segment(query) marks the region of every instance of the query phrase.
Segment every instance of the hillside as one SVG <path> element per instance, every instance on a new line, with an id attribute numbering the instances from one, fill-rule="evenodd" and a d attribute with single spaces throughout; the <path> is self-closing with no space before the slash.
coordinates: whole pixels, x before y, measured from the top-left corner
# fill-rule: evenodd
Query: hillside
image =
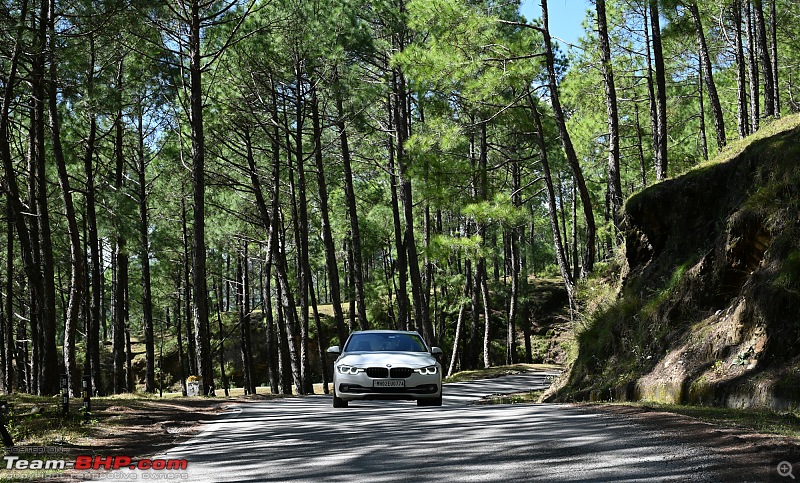
<path id="1" fill-rule="evenodd" d="M 780 410 L 800 407 L 800 116 L 789 116 L 768 126 L 756 136 L 737 142 L 725 150 L 720 157 L 680 176 L 655 185 L 630 198 L 626 203 L 624 223 L 625 251 L 612 296 L 591 316 L 578 336 L 579 352 L 566 379 L 548 395 L 548 400 L 643 400 L 670 403 L 691 403 L 738 407 L 767 407 Z"/>

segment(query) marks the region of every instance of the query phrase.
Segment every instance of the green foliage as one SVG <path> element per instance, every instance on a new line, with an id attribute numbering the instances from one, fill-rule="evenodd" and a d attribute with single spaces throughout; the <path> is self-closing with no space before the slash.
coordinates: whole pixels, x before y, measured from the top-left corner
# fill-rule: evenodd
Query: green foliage
<path id="1" fill-rule="evenodd" d="M 258 180 L 271 218 L 274 194 L 280 254 L 284 256 L 293 297 L 297 298 L 302 255 L 296 241 L 301 233 L 309 232 L 309 262 L 317 282 L 328 277 L 322 233 L 322 192 L 316 179 L 317 155 L 325 171 L 327 211 L 343 294 L 352 268 L 345 261 L 352 234 L 343 183 L 342 125 L 348 138 L 361 240 L 369 320 L 376 326 L 388 326 L 390 309 L 395 309 L 399 271 L 394 234 L 411 222 L 420 255 L 424 282 L 434 280 L 445 320 L 445 341 L 453 339 L 452 316 L 462 300 L 466 260 L 508 261 L 512 235 L 530 274 L 558 277 L 537 135 L 542 135 L 553 176 L 562 240 L 580 250 L 584 241 L 580 208 L 549 104 L 538 19 L 525 24 L 516 1 L 412 0 L 400 7 L 396 2 L 277 2 L 255 2 L 241 24 L 237 21 L 251 2 L 239 3 L 202 28 L 201 41 L 205 147 L 205 231 L 210 285 L 232 282 L 239 250 L 248 243 L 253 305 L 264 303 L 259 289 L 270 229 L 256 203 L 253 179 Z M 175 308 L 192 293 L 183 283 L 193 255 L 192 128 L 185 29 L 178 12 L 155 2 L 82 2 L 55 4 L 59 21 L 55 34 L 59 112 L 68 170 L 79 211 L 79 227 L 87 221 L 85 165 L 90 118 L 99 126 L 91 166 L 102 247 L 106 309 L 111 303 L 111 251 L 121 237 L 130 256 L 129 297 L 131 334 L 135 341 L 142 329 L 142 227 L 148 235 L 157 332 L 174 333 Z M 618 229 L 606 210 L 607 128 L 603 85 L 591 11 L 578 49 L 556 53 L 559 87 L 571 135 L 597 213 L 598 235 L 607 259 L 616 256 Z M 609 0 L 608 11 L 620 109 L 623 186 L 627 196 L 654 182 L 648 88 L 639 3 Z M 699 103 L 694 34 L 683 9 L 662 1 L 667 72 L 670 175 L 693 168 L 695 175 L 746 150 L 751 141 L 732 141 L 718 160 L 704 163 L 699 139 L 714 130 L 707 115 L 705 134 L 700 131 L 699 114 L 710 109 Z M 680 266 L 657 287 L 647 287 L 644 294 L 625 293 L 622 304 L 612 305 L 618 282 L 607 278 L 581 285 L 583 310 L 587 329 L 580 340 L 602 351 L 630 348 L 632 364 L 655 345 L 646 339 L 665 335 L 665 324 L 653 324 L 648 333 L 614 333 L 625 317 L 663 318 L 660 308 L 682 282 L 692 258 Z M 21 185 L 22 203 L 30 210 L 32 145 L 30 87 L 36 79 L 34 28 L 23 18 L 23 55 L 10 106 L 10 120 L 11 174 Z M 701 6 L 730 139 L 735 138 L 736 72 L 729 51 L 729 5 L 711 1 Z M 57 195 L 51 145 L 44 139 L 45 180 L 55 256 L 58 334 L 62 329 L 71 269 L 61 197 Z M 785 114 L 796 106 L 800 91 L 786 67 L 800 63 L 796 2 L 778 0 L 778 44 Z M 785 209 L 767 222 L 771 232 L 781 232 L 796 209 L 797 173 L 782 172 L 747 197 L 753 212 L 772 199 L 786 200 Z M 13 308 L 20 314 L 30 314 L 20 246 L 14 246 Z M 790 254 L 772 282 L 784 293 L 797 290 L 800 270 L 796 248 L 784 248 Z M 497 283 L 491 329 L 493 349 L 499 353 L 508 286 Z M 20 4 L 12 0 L 0 22 L 0 29 L 9 35 L 1 56 L 10 60 Z M 411 183 L 411 201 L 399 193 L 399 210 L 409 203 L 413 222 L 401 215 L 397 228 L 391 200 L 398 181 Z M 787 116 L 763 124 L 756 136 L 763 138 L 797 128 L 800 118 Z M 404 85 L 409 138 L 400 151 L 396 129 L 400 85 Z M 225 369 L 239 377 L 238 347 L 231 345 Z M 304 191 L 308 205 L 308 226 L 299 226 L 299 192 Z M 766 148 L 800 154 L 791 141 L 775 139 Z M 311 107 L 319 108 L 321 134 L 314 140 Z M 541 113 L 544 133 L 537 133 L 530 110 L 534 104 Z M 138 175 L 140 156 L 145 165 L 145 200 L 140 195 Z M 221 315 L 226 331 L 236 331 L 233 312 Z M 175 337 L 160 337 L 167 353 L 174 352 Z M 139 208 L 146 202 L 149 226 L 141 227 Z M 305 168 L 305 186 L 298 186 L 298 162 Z M 174 367 L 162 369 L 167 380 L 176 381 Z M 7 60 L 0 65 L 4 82 L 9 73 Z M 213 1 L 203 7 L 206 14 L 219 7 Z M 333 331 L 326 317 L 322 337 Z M 172 326 L 166 326 L 166 308 L 171 310 Z"/>

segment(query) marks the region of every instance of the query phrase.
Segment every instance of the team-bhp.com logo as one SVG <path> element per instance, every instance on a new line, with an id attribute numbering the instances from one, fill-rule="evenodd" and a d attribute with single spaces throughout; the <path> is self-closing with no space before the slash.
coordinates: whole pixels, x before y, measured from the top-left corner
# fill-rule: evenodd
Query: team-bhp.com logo
<path id="1" fill-rule="evenodd" d="M 18 456 L 9 455 L 2 457 L 5 461 L 5 469 L 10 470 L 64 470 L 68 469 L 83 470 L 118 470 L 122 469 L 139 470 L 187 470 L 187 459 L 143 459 L 135 460 L 128 456 L 110 456 L 106 457 L 85 455 L 77 456 L 74 462 L 65 460 L 40 460 L 36 459 L 30 460 L 22 459 Z"/>

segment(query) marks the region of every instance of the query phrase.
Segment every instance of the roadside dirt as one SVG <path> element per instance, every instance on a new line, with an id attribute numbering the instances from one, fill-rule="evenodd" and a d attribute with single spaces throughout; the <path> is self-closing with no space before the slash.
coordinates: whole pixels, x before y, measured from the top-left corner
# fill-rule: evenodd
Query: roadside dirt
<path id="1" fill-rule="evenodd" d="M 93 408 L 93 418 L 97 421 L 89 427 L 83 436 L 66 438 L 62 441 L 56 440 L 49 448 L 58 452 L 48 454 L 48 459 L 63 459 L 73 462 L 77 456 L 126 456 L 134 460 L 156 456 L 196 435 L 203 429 L 204 424 L 217 418 L 234 405 L 274 399 L 273 395 L 250 395 L 234 397 L 165 399 L 161 400 L 126 400 L 118 401 L 108 400 L 100 402 Z M 0 477 L 0 482 L 11 481 L 32 481 L 33 472 L 22 470 L 12 470 Z M 85 473 L 68 470 L 62 474 L 47 474 L 47 481 L 57 483 L 83 481 L 75 475 Z M 18 454 L 25 460 L 36 456 L 25 453 L 32 447 L 24 441 L 18 441 L 17 451 L 13 453 L 6 450 L 7 454 Z M 103 472 L 97 472 L 98 477 Z"/>
<path id="2" fill-rule="evenodd" d="M 687 416 L 648 408 L 601 404 L 582 404 L 574 406 L 588 411 L 605 413 L 629 418 L 641 424 L 650 430 L 661 432 L 667 437 L 679 444 L 689 444 L 706 448 L 718 456 L 721 463 L 709 469 L 717 474 L 721 481 L 740 482 L 787 481 L 794 480 L 800 470 L 800 441 L 793 438 L 758 433 L 741 428 L 711 423 Z M 777 468 L 781 461 L 787 461 L 794 466 L 793 477 L 779 475 Z"/>

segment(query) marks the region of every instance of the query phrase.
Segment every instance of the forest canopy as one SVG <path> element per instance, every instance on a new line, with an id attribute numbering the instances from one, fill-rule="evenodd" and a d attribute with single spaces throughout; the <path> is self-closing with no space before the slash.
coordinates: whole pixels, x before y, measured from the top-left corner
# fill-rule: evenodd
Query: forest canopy
<path id="1" fill-rule="evenodd" d="M 261 384 L 278 393 L 312 393 L 313 384 L 327 379 L 324 347 L 343 342 L 351 330 L 373 328 L 413 329 L 444 350 L 448 370 L 532 360 L 526 289 L 534 278 L 556 278 L 564 285 L 571 311 L 579 311 L 575 285 L 617 254 L 624 199 L 641 189 L 707 161 L 733 140 L 750 135 L 774 118 L 800 110 L 794 67 L 800 62 L 800 3 L 788 0 L 595 0 L 586 4 L 583 37 L 565 51 L 551 38 L 546 0 L 540 18 L 524 19 L 518 1 L 416 0 L 338 1 L 234 0 L 107 1 L 9 0 L 0 5 L 1 152 L 0 389 L 49 395 L 57 393 L 59 374 L 66 374 L 73 393 L 86 375 L 98 394 L 157 390 L 157 378 L 183 384 L 193 374 L 207 391 L 236 384 L 253 394 Z M 168 371 L 156 355 L 168 344 L 176 349 L 178 362 Z M 142 379 L 133 365 L 133 344 L 144 348 Z"/>

